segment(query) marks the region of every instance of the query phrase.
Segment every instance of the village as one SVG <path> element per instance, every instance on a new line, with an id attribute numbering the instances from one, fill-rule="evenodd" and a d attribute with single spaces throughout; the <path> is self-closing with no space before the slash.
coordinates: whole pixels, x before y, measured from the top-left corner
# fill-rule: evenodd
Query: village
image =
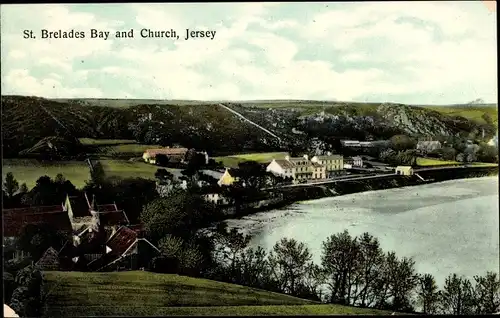
<path id="1" fill-rule="evenodd" d="M 52 247 L 48 248 L 37 261 L 38 265 L 46 269 L 96 271 L 145 268 L 149 260 L 162 252 L 149 241 L 140 221 L 131 223 L 127 215 L 127 207 L 119 206 L 114 202 L 100 202 L 99 198 L 83 193 L 81 197 L 66 196 L 66 200 L 59 205 L 3 209 L 5 259 L 14 261 L 22 259 L 27 256 L 25 251 L 17 248 L 11 243 L 31 229 L 36 232 L 38 227 L 48 226 L 54 229 L 67 240 L 59 251 Z M 287 187 L 312 185 L 336 181 L 392 175 L 413 175 L 412 158 L 407 163 L 395 166 L 382 162 L 375 157 L 364 154 L 366 149 L 390 147 L 390 141 L 363 142 L 351 140 L 341 140 L 342 147 L 349 153 L 360 153 L 349 156 L 327 152 L 321 155 L 286 156 L 277 158 L 265 163 L 254 163 L 262 173 L 273 177 L 274 182 L 260 184 L 262 190 L 277 189 Z M 166 196 L 175 188 L 187 189 L 188 185 L 186 180 L 182 180 L 181 171 L 195 155 L 202 167 L 210 162 L 207 152 L 179 147 L 168 147 L 156 149 L 147 149 L 142 156 L 142 161 L 168 171 L 173 175 L 169 180 L 160 180 L 156 182 L 157 190 L 160 196 Z M 200 171 L 215 181 L 210 187 L 208 181 L 195 180 L 200 188 L 205 188 L 203 195 L 204 200 L 221 209 L 231 210 L 232 202 L 224 189 L 231 188 L 237 183 L 245 188 L 245 182 L 240 180 L 241 169 L 219 166 L 218 168 L 204 169 Z M 417 154 L 424 155 L 440 149 L 444 146 L 439 141 L 425 140 L 417 143 L 413 151 Z M 275 198 L 258 202 L 277 202 L 280 198 Z M 91 170 L 94 165 L 88 160 Z M 140 255 L 148 255 L 145 259 Z M 234 213 L 228 212 L 228 217 Z"/>

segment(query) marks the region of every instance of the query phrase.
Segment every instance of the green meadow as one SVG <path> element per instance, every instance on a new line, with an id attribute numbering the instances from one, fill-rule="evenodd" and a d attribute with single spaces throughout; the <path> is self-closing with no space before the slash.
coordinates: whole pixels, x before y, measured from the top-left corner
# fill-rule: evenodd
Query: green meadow
<path id="1" fill-rule="evenodd" d="M 77 188 L 81 188 L 85 185 L 85 181 L 90 179 L 89 166 L 83 161 L 40 161 L 33 159 L 3 159 L 3 178 L 8 172 L 12 172 L 19 184 L 26 183 L 29 189 L 33 188 L 38 178 L 45 175 L 55 178 L 60 173 L 68 180 L 72 182 Z M 134 178 L 139 177 L 149 179 L 154 179 L 154 174 L 159 167 L 141 162 L 136 162 L 125 160 L 98 160 L 103 166 L 107 176 L 111 177 L 130 178 Z"/>
<path id="2" fill-rule="evenodd" d="M 233 168 L 237 167 L 239 163 L 246 161 L 256 161 L 260 163 L 268 163 L 275 159 L 284 159 L 288 153 L 284 152 L 270 152 L 266 153 L 259 153 L 241 154 L 218 157 L 215 157 L 214 159 L 223 163 L 225 167 L 229 167 Z"/>
<path id="3" fill-rule="evenodd" d="M 71 272 L 45 272 L 45 291 L 47 292 L 46 317 L 107 316 L 155 316 L 178 315 L 296 315 L 349 314 L 388 314 L 387 311 L 332 305 L 323 305 L 310 301 L 282 294 L 226 283 L 171 274 L 160 274 L 141 271 L 131 271 L 127 272 L 95 273 Z"/>

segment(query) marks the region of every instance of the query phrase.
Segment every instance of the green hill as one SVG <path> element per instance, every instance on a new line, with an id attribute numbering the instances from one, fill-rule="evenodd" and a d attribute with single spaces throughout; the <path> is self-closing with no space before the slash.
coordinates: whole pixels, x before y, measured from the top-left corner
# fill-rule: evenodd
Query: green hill
<path id="1" fill-rule="evenodd" d="M 313 302 L 285 295 L 237 285 L 208 280 L 168 274 L 158 274 L 140 271 L 129 272 L 94 273 L 72 272 L 45 272 L 45 289 L 48 294 L 45 317 L 106 316 L 153 316 L 176 315 L 245 315 L 338 314 L 388 314 L 384 311 L 332 305 L 320 305 Z"/>
<path id="2" fill-rule="evenodd" d="M 140 153 L 145 147 L 140 145 L 179 145 L 212 151 L 214 156 L 223 156 L 227 154 L 278 151 L 288 150 L 286 146 L 297 142 L 305 144 L 313 137 L 323 138 L 386 139 L 398 133 L 410 134 L 417 137 L 443 135 L 461 135 L 471 139 L 485 132 L 485 138 L 490 138 L 497 131 L 497 105 L 484 105 L 416 106 L 388 103 L 364 103 L 321 101 L 256 101 L 225 103 L 229 107 L 255 123 L 279 136 L 281 142 L 214 102 L 170 100 L 70 99 L 50 99 L 22 96 L 2 96 L 3 149 L 4 157 L 18 157 L 20 153 L 27 153 L 47 147 L 44 138 L 59 140 L 65 139 L 67 143 L 78 138 L 137 141 L 137 145 L 115 143 L 100 153 L 109 155 L 122 154 L 126 155 Z M 90 150 L 85 153 L 94 153 L 95 148 Z M 62 155 L 75 156 L 71 153 Z M 69 147 L 58 147 L 63 150 Z"/>

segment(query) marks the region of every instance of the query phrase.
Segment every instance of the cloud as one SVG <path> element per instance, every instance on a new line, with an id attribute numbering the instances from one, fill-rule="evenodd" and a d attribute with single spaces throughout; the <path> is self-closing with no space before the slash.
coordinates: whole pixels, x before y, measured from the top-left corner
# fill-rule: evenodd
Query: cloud
<path id="1" fill-rule="evenodd" d="M 92 97 L 98 98 L 103 96 L 102 91 L 96 88 L 86 87 L 68 87 L 60 82 L 60 76 L 52 73 L 43 79 L 33 77 L 27 70 L 12 70 L 3 78 L 2 85 L 2 91 L 8 94 L 14 94 L 32 96 L 41 96 L 49 98 L 58 98 L 68 96 L 75 96 L 91 98 Z M 16 91 L 12 91 L 11 87 L 15 87 Z M 4 85 L 8 85 L 8 87 L 4 87 Z"/>
<path id="2" fill-rule="evenodd" d="M 423 100 L 435 103 L 457 103 L 482 98 L 488 101 L 497 101 L 496 17 L 481 3 L 423 2 L 395 2 L 391 3 L 350 3 L 338 4 L 298 3 L 124 4 L 102 5 L 8 5 L 2 7 L 2 88 L 4 93 L 62 97 L 93 97 L 124 98 L 209 99 L 320 99 L 388 101 L 398 95 L 399 102 L 420 104 Z M 32 30 L 38 35 L 40 30 L 85 31 L 87 35 L 91 28 L 110 32 L 135 30 L 135 38 L 83 39 L 23 39 L 23 30 Z M 158 31 L 175 29 L 181 39 L 143 38 L 138 34 L 142 28 Z M 183 40 L 186 30 L 216 30 L 215 40 L 203 39 Z"/>

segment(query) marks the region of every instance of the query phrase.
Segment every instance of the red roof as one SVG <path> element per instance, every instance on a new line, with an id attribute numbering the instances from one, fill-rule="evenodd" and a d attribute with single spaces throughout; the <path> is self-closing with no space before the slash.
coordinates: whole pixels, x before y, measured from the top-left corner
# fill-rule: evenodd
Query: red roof
<path id="1" fill-rule="evenodd" d="M 137 238 L 137 233 L 133 230 L 132 230 L 127 227 L 121 227 L 110 239 L 106 244 L 111 250 L 109 254 L 113 255 L 120 256 L 133 244 L 134 244 Z"/>
<path id="2" fill-rule="evenodd" d="M 115 204 L 107 204 L 103 205 L 97 205 L 97 208 L 98 212 L 120 212 Z"/>
<path id="3" fill-rule="evenodd" d="M 51 206 L 40 206 L 26 207 L 20 208 L 6 209 L 2 209 L 3 214 L 4 213 L 27 213 L 31 214 L 34 213 L 55 212 L 63 212 L 64 210 L 63 206 L 61 205 L 53 205 Z"/>
<path id="4" fill-rule="evenodd" d="M 62 206 L 43 206 L 41 207 L 37 207 L 18 209 L 8 209 L 2 210 L 3 216 L 3 235 L 9 237 L 16 236 L 20 234 L 23 227 L 29 224 L 47 224 L 57 230 L 72 233 L 72 227 L 67 212 L 63 211 Z"/>
<path id="5" fill-rule="evenodd" d="M 135 224 L 133 225 L 129 225 L 127 226 L 128 228 L 137 232 L 143 231 L 144 229 L 144 225 L 142 224 Z"/>
<path id="6" fill-rule="evenodd" d="M 186 148 L 163 148 L 159 149 L 146 149 L 148 150 L 144 151 L 150 155 L 156 156 L 157 154 L 174 155 L 185 155 L 188 151 L 188 149 Z"/>
<path id="7" fill-rule="evenodd" d="M 124 211 L 117 211 L 115 212 L 100 212 L 99 215 L 100 224 L 104 226 L 121 225 L 125 225 L 129 223 L 128 219 L 126 216 Z"/>
<path id="8" fill-rule="evenodd" d="M 74 197 L 69 197 L 69 200 L 73 214 L 74 217 L 80 217 L 91 216 L 89 208 L 89 203 L 86 198 L 85 198 L 81 196 L 72 196 Z"/>

